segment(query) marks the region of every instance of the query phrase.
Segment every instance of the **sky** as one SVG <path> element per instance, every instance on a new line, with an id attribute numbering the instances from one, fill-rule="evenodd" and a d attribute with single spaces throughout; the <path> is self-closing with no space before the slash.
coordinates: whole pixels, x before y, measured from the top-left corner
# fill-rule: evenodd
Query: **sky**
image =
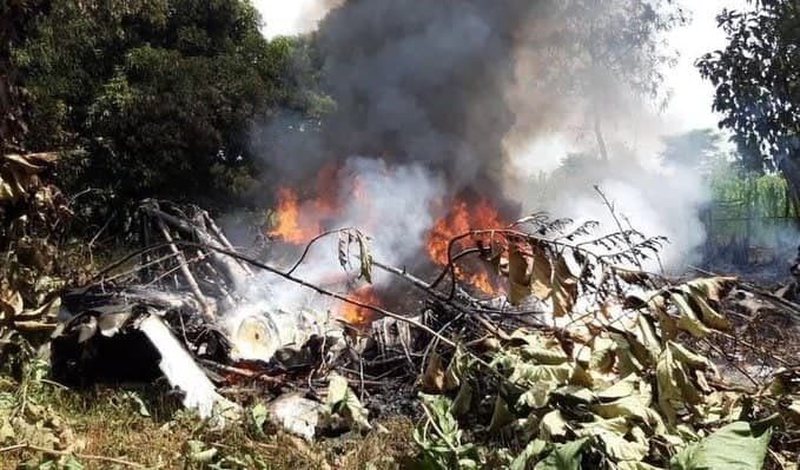
<path id="1" fill-rule="evenodd" d="M 265 23 L 263 30 L 264 35 L 269 38 L 281 35 L 290 35 L 312 31 L 320 19 L 324 17 L 330 5 L 341 2 L 327 0 L 253 0 L 254 5 L 260 12 Z"/>
<path id="2" fill-rule="evenodd" d="M 746 6 L 747 0 L 678 0 L 685 10 L 690 14 L 691 22 L 687 25 L 672 31 L 667 38 L 667 42 L 672 49 L 677 51 L 680 57 L 677 65 L 666 72 L 666 85 L 672 96 L 662 116 L 671 133 L 678 133 L 699 128 L 715 128 L 719 118 L 711 110 L 713 99 L 713 88 L 711 84 L 703 80 L 694 66 L 694 61 L 707 52 L 722 48 L 725 43 L 725 36 L 716 26 L 715 16 L 725 8 L 740 9 Z M 263 33 L 269 38 L 279 35 L 289 35 L 312 31 L 320 19 L 324 17 L 329 7 L 344 0 L 254 0 L 254 4 L 260 11 L 265 22 Z"/>
<path id="3" fill-rule="evenodd" d="M 667 71 L 665 84 L 672 96 L 663 116 L 670 128 L 678 132 L 701 128 L 716 128 L 719 118 L 711 109 L 714 91 L 713 86 L 702 78 L 694 65 L 695 61 L 705 53 L 725 47 L 725 37 L 722 31 L 717 28 L 715 16 L 725 8 L 732 9 L 745 9 L 747 0 L 682 0 L 679 2 L 690 15 L 691 22 L 685 26 L 672 31 L 667 38 L 668 44 L 680 54 L 679 63 L 672 69 Z"/>

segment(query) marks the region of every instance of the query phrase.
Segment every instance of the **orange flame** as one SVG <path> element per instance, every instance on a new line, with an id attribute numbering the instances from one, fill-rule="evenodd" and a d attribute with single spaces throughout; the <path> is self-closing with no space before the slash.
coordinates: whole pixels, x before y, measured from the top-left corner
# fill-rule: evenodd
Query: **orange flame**
<path id="1" fill-rule="evenodd" d="M 347 323 L 354 326 L 367 325 L 374 319 L 376 313 L 371 310 L 348 303 L 343 302 L 338 314 L 341 319 Z M 366 285 L 357 289 L 348 296 L 352 299 L 367 304 L 378 306 L 380 305 L 380 300 L 371 285 Z"/>
<path id="2" fill-rule="evenodd" d="M 501 227 L 505 225 L 496 209 L 487 200 L 482 200 L 470 208 L 464 200 L 458 200 L 452 207 L 449 213 L 437 220 L 429 235 L 426 247 L 430 258 L 441 267 L 448 264 L 448 244 L 451 239 L 472 230 Z M 484 269 L 472 274 L 456 267 L 456 274 L 458 278 L 463 280 L 485 294 L 495 294 L 498 290 L 495 286 L 488 271 Z M 462 249 L 466 247 L 463 243 L 455 249 Z"/>
<path id="3" fill-rule="evenodd" d="M 280 188 L 278 191 L 278 206 L 275 210 L 277 220 L 274 228 L 267 234 L 271 237 L 277 238 L 289 243 L 295 244 L 304 242 L 319 234 L 320 230 L 319 225 L 313 221 L 300 220 L 300 205 L 298 201 L 297 194 L 292 188 Z"/>

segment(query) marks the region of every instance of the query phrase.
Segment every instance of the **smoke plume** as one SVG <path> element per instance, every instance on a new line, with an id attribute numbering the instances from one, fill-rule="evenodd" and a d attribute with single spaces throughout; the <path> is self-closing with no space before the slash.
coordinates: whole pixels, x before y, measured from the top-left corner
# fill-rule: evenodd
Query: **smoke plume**
<path id="1" fill-rule="evenodd" d="M 368 200 L 342 210 L 339 223 L 369 226 L 377 243 L 385 243 L 385 254 L 400 263 L 419 252 L 415 241 L 422 240 L 434 221 L 430 202 L 459 196 L 480 195 L 515 216 L 526 210 L 550 209 L 556 216 L 599 219 L 616 227 L 592 187 L 599 184 L 635 226 L 650 235 L 666 235 L 673 240 L 669 261 L 680 262 L 703 237 L 695 209 L 706 197 L 696 176 L 677 167 L 668 168 L 659 161 L 661 124 L 646 100 L 658 80 L 660 55 L 644 43 L 657 37 L 664 22 L 650 21 L 663 2 L 656 0 L 604 0 L 596 2 L 541 0 L 469 0 L 432 2 L 427 0 L 350 0 L 328 13 L 313 36 L 323 62 L 322 83 L 336 104 L 336 110 L 317 127 L 285 114 L 256 133 L 257 147 L 272 183 L 307 189 L 326 165 L 334 164 L 374 187 Z M 585 158 L 579 166 L 567 166 L 577 153 Z M 404 237 L 381 231 L 396 225 Z M 359 216 L 364 213 L 378 214 L 378 219 Z"/>

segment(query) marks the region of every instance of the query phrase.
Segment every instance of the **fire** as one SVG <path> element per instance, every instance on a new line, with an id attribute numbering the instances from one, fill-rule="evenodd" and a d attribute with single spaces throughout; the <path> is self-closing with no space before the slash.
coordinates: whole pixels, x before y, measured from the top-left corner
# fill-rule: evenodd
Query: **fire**
<path id="1" fill-rule="evenodd" d="M 348 303 L 343 302 L 338 314 L 341 319 L 350 325 L 359 326 L 369 324 L 375 316 L 374 312 L 368 309 L 364 308 Z M 351 299 L 359 301 L 363 303 L 377 306 L 380 305 L 380 300 L 371 285 L 366 285 L 351 293 L 349 296 Z"/>
<path id="2" fill-rule="evenodd" d="M 340 168 L 335 164 L 330 164 L 325 166 L 319 171 L 316 183 L 313 187 L 313 195 L 306 195 L 301 199 L 294 189 L 287 187 L 280 187 L 277 192 L 277 207 L 275 207 L 276 218 L 273 228 L 267 232 L 268 236 L 282 241 L 289 244 L 299 245 L 307 242 L 324 231 L 326 225 L 330 219 L 335 219 L 341 209 L 340 205 L 342 197 L 340 185 Z M 358 200 L 364 200 L 365 196 L 362 182 L 357 178 L 351 182 L 353 187 L 347 197 L 353 197 Z"/>
<path id="3" fill-rule="evenodd" d="M 448 244 L 451 239 L 472 230 L 502 227 L 506 225 L 501 220 L 501 216 L 493 206 L 485 199 L 472 206 L 468 205 L 466 201 L 458 200 L 452 207 L 448 214 L 438 219 L 429 235 L 426 247 L 430 257 L 437 265 L 444 266 L 448 264 Z M 485 294 L 493 294 L 498 291 L 493 284 L 489 272 L 484 269 L 473 274 L 465 272 L 457 267 L 456 272 L 457 276 Z M 464 244 L 456 247 L 456 251 L 460 248 L 465 248 Z"/>
<path id="4" fill-rule="evenodd" d="M 377 182 L 362 180 L 360 174 L 349 180 L 347 189 L 341 186 L 339 167 L 331 166 L 321 170 L 315 186 L 311 188 L 312 194 L 300 194 L 292 188 L 284 187 L 278 190 L 274 227 L 267 233 L 270 237 L 288 244 L 301 246 L 325 230 L 339 219 L 338 215 L 343 209 L 342 200 L 359 201 L 358 209 L 363 219 L 359 225 L 369 231 L 372 224 L 386 223 L 371 205 L 367 192 Z M 471 230 L 498 228 L 506 225 L 496 208 L 487 200 L 456 199 L 446 214 L 437 220 L 427 236 L 426 249 L 428 256 L 436 265 L 445 266 L 448 261 L 448 245 L 450 240 Z M 498 295 L 503 289 L 496 286 L 497 279 L 488 266 L 473 259 L 472 263 L 464 259 L 456 268 L 456 276 L 477 291 L 489 295 Z M 367 325 L 376 317 L 373 311 L 343 302 L 337 310 L 337 316 L 351 325 Z M 350 297 L 367 304 L 380 305 L 380 300 L 370 285 L 354 290 Z M 475 245 L 482 237 L 474 236 L 461 240 L 454 248 L 454 253 Z"/>
<path id="5" fill-rule="evenodd" d="M 276 209 L 276 222 L 274 228 L 267 234 L 271 237 L 279 238 L 289 243 L 300 243 L 315 235 L 315 233 L 310 233 L 300 225 L 300 209 L 296 192 L 290 188 L 283 187 L 278 190 L 278 205 Z"/>

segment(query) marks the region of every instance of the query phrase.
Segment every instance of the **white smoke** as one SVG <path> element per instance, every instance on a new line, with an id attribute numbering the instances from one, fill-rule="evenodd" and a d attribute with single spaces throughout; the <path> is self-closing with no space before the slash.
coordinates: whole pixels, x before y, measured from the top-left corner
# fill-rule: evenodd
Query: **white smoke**
<path id="1" fill-rule="evenodd" d="M 288 36 L 313 32 L 322 18 L 333 8 L 342 4 L 345 0 L 254 0 L 253 4 L 260 11 L 264 25 L 261 33 L 269 39 L 279 36 Z"/>
<path id="2" fill-rule="evenodd" d="M 570 34 L 577 34 L 558 2 L 496 2 L 467 1 L 464 8 L 445 2 L 375 0 L 348 3 L 325 18 L 316 38 L 325 61 L 323 79 L 337 104 L 337 114 L 327 119 L 321 135 L 287 131 L 287 124 L 278 119 L 260 133 L 267 144 L 259 148 L 267 173 L 303 186 L 325 165 L 353 153 L 374 154 L 384 151 L 396 161 L 419 163 L 389 167 L 382 158 L 347 159 L 345 175 L 360 175 L 366 202 L 347 201 L 334 223 L 361 228 L 374 236 L 376 256 L 390 263 L 403 264 L 420 255 L 421 243 L 432 223 L 429 200 L 450 197 L 465 188 L 501 204 L 501 192 L 528 211 L 549 210 L 555 216 L 599 220 L 607 232 L 618 228 L 593 188 L 597 184 L 615 204 L 617 211 L 647 236 L 664 235 L 672 241 L 664 253 L 665 264 L 674 268 L 688 261 L 705 236 L 697 212 L 709 197 L 696 170 L 661 163 L 661 135 L 671 132 L 650 104 L 645 104 L 615 72 L 597 67 L 561 65 L 559 60 L 576 56 Z M 328 10 L 344 2 L 303 0 L 290 2 L 262 0 L 256 3 L 267 23 L 267 35 L 313 31 Z M 595 129 L 598 118 L 609 158 L 603 162 Z M 631 3 L 621 0 L 599 3 L 611 13 Z M 645 58 L 629 72 L 653 73 Z M 565 165 L 577 154 L 585 155 L 576 165 Z M 558 82 L 575 82 L 559 90 Z M 350 177 L 342 185 L 353 185 Z"/>
<path id="3" fill-rule="evenodd" d="M 391 165 L 383 160 L 352 156 L 345 163 L 338 182 L 337 201 L 333 201 L 338 208 L 334 216 L 325 222 L 325 229 L 356 228 L 369 237 L 371 254 L 380 261 L 393 265 L 401 265 L 423 251 L 427 235 L 434 222 L 433 208 L 445 195 L 444 180 L 418 164 Z M 344 293 L 356 286 L 359 273 L 358 247 L 353 246 L 351 252 L 352 270 L 346 270 L 340 266 L 337 259 L 339 238 L 332 235 L 314 244 L 303 262 L 293 274 L 306 281 Z M 318 307 L 323 299 L 315 295 L 309 295 L 309 290 L 290 283 L 277 276 L 267 273 L 257 282 L 253 283 L 253 290 L 245 295 L 251 298 L 269 298 L 271 303 L 281 309 L 290 311 L 313 305 Z M 390 280 L 385 273 L 375 270 L 372 281 L 377 290 L 387 285 Z M 311 213 L 316 210 L 311 200 L 301 205 L 300 212 Z"/>
<path id="4" fill-rule="evenodd" d="M 710 199 L 710 191 L 699 169 L 661 160 L 662 146 L 658 125 L 651 129 L 643 128 L 634 133 L 635 125 L 631 122 L 630 127 L 620 126 L 628 132 L 606 133 L 609 161 L 603 161 L 599 155 L 598 144 L 592 139 L 581 139 L 578 134 L 555 133 L 533 141 L 527 146 L 509 155 L 514 174 L 509 176 L 508 192 L 510 197 L 522 202 L 527 211 L 545 210 L 557 217 L 567 217 L 580 221 L 594 220 L 602 223 L 598 235 L 619 231 L 618 222 L 595 188 L 596 185 L 609 200 L 618 219 L 624 229 L 635 229 L 647 236 L 665 236 L 670 240 L 661 253 L 661 262 L 666 269 L 680 271 L 686 264 L 697 260 L 698 251 L 705 239 L 705 230 L 700 218 L 700 210 Z M 655 270 L 661 267 L 655 259 L 645 267 Z"/>

